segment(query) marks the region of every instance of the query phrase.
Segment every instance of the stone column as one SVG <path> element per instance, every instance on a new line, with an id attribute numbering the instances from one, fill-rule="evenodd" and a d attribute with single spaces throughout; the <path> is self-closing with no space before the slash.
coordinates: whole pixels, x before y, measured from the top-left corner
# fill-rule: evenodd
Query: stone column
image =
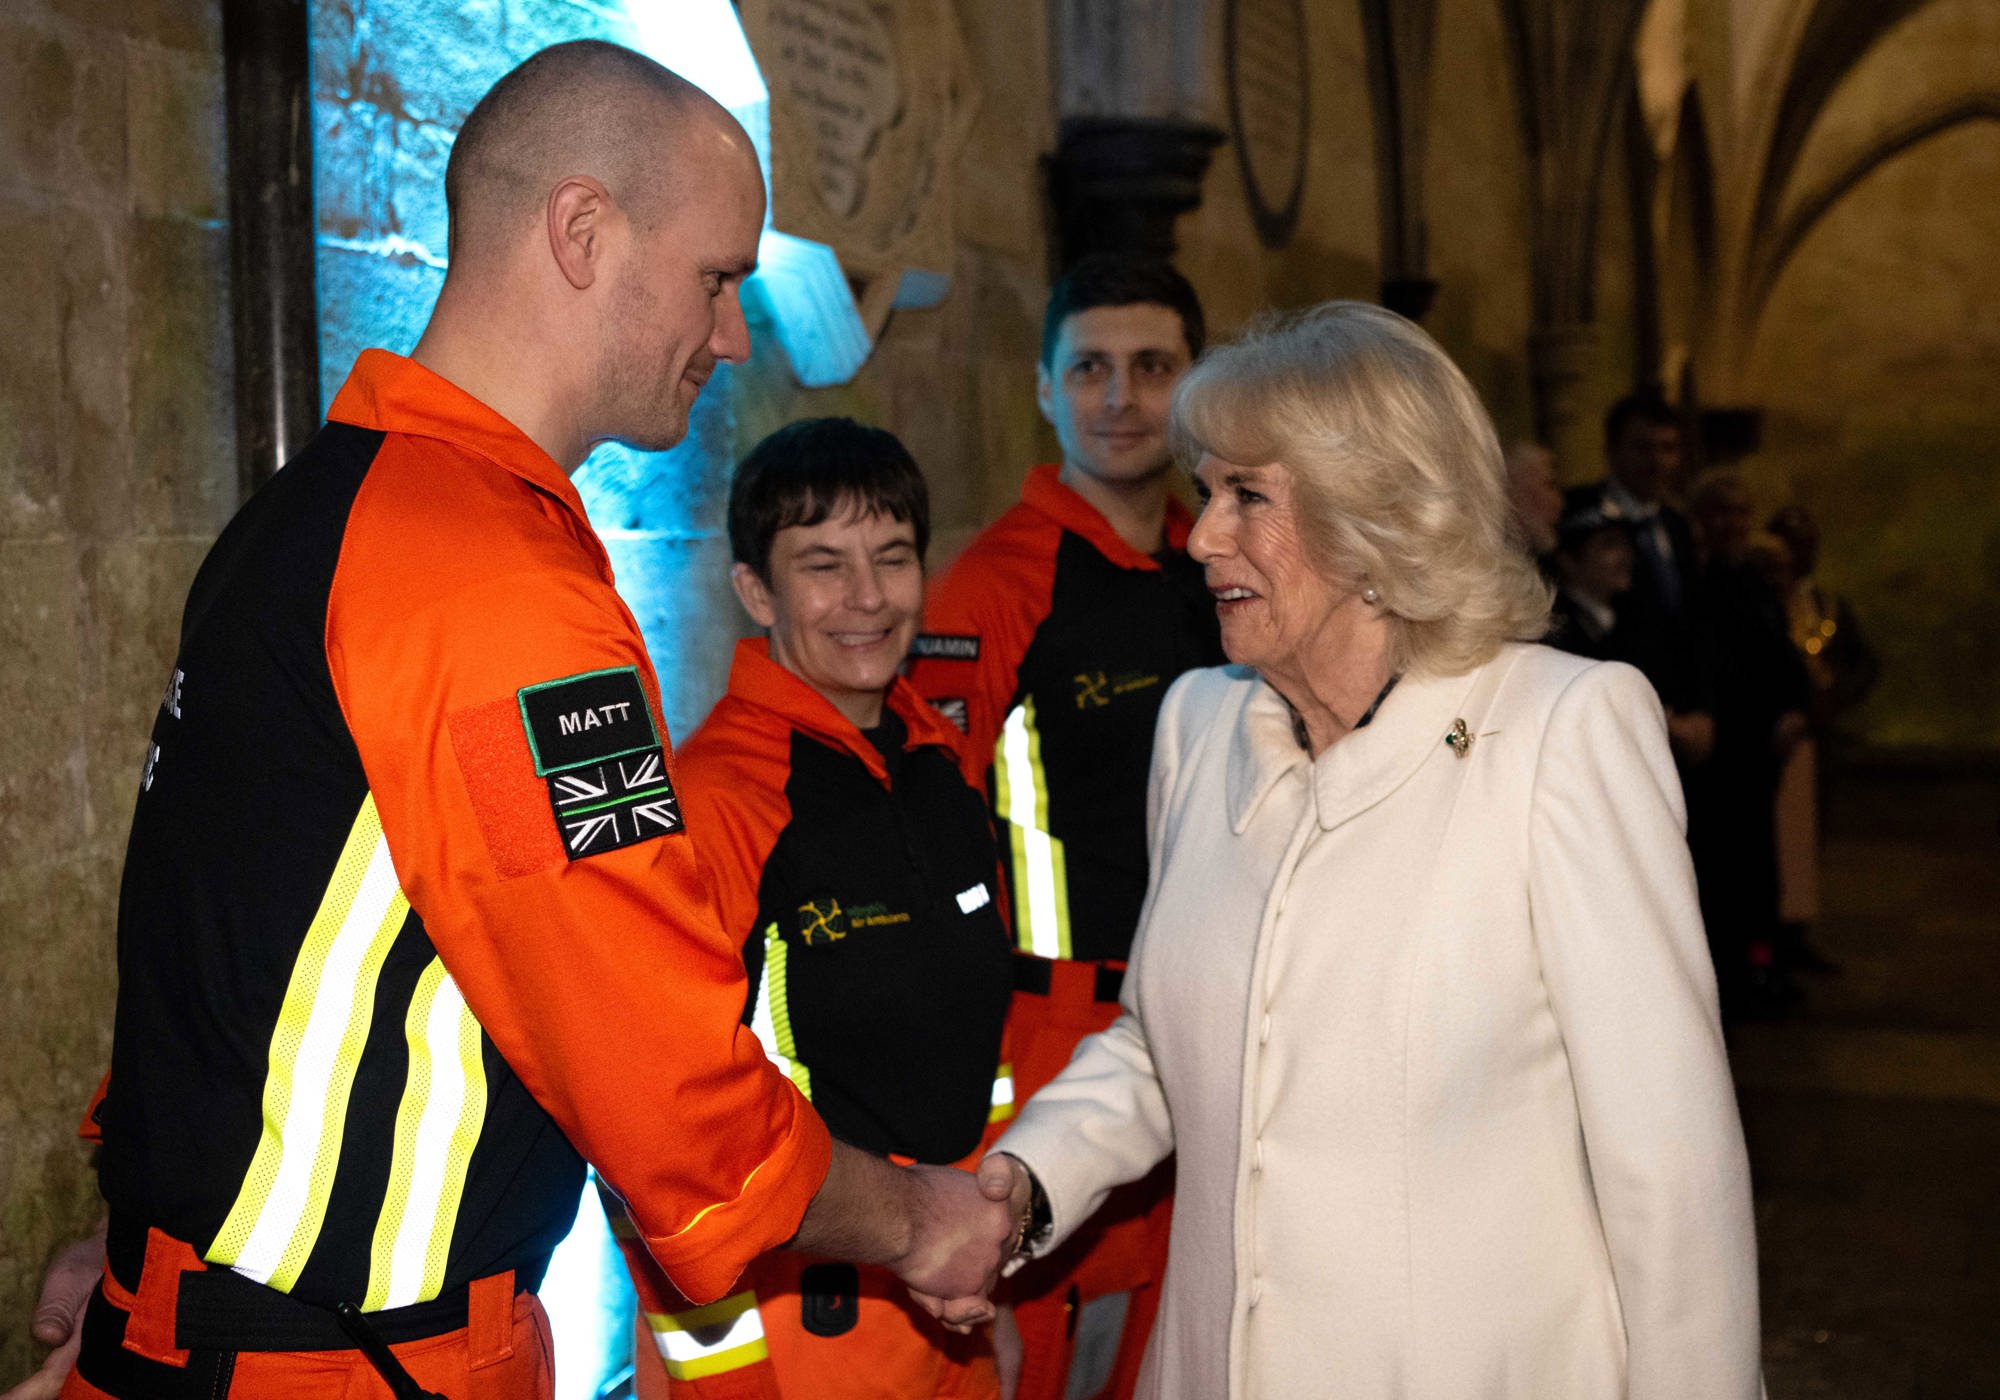
<path id="1" fill-rule="evenodd" d="M 1051 0 L 1050 23 L 1059 119 L 1059 146 L 1046 165 L 1057 226 L 1056 265 L 1065 266 L 1087 253 L 1113 251 L 1170 256 L 1175 249 L 1174 224 L 1179 215 L 1198 207 L 1210 157 L 1227 136 L 1211 119 L 1219 107 L 1211 79 L 1209 7 L 1201 0 Z"/>
<path id="2" fill-rule="evenodd" d="M 1578 481 L 1594 477 L 1602 452 L 1593 406 L 1584 402 L 1582 388 L 1595 364 L 1600 336 L 1596 327 L 1588 322 L 1536 327 L 1530 333 L 1528 346 L 1537 438 L 1552 448 L 1568 479 Z"/>

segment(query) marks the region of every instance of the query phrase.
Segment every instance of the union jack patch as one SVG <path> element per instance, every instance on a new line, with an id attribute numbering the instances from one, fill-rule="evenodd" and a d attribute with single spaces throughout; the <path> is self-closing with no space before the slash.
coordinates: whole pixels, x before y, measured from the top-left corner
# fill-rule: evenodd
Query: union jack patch
<path id="1" fill-rule="evenodd" d="M 653 748 L 567 769 L 546 778 L 551 804 L 567 859 L 573 861 L 683 830 L 683 817 L 668 775 L 663 748 Z"/>

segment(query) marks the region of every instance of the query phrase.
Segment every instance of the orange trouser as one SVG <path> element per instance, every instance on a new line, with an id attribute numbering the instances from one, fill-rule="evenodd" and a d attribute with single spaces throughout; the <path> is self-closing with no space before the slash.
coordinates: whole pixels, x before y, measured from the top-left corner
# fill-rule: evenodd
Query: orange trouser
<path id="1" fill-rule="evenodd" d="M 930 1400 L 998 1400 L 999 1382 L 988 1330 L 965 1336 L 946 1331 L 915 1306 L 903 1284 L 885 1268 L 847 1265 L 785 1250 L 757 1258 L 738 1282 L 737 1290 L 753 1292 L 764 1344 L 762 1356 L 751 1351 L 722 1359 L 729 1368 L 671 1379 L 648 1317 L 668 1305 L 644 1285 L 659 1278 L 655 1268 L 633 1271 L 640 1285 L 640 1314 L 635 1342 L 635 1397 L 642 1400 Z M 853 1279 L 853 1294 L 828 1295 L 823 1285 L 802 1288 L 801 1275 L 817 1270 L 815 1277 Z M 817 1333 L 806 1316 L 809 1305 L 816 1310 Z"/>
<path id="2" fill-rule="evenodd" d="M 189 1246 L 152 1230 L 148 1238 L 144 1271 L 136 1293 L 119 1282 L 109 1265 L 85 1312 L 83 1352 L 61 1391 L 63 1400 L 166 1400 L 183 1396 L 214 1400 L 388 1400 L 394 1392 L 358 1350 L 228 1351 L 175 1348 L 178 1276 L 203 1267 Z M 553 1395 L 553 1351 L 546 1314 L 533 1294 L 515 1294 L 511 1274 L 500 1274 L 471 1284 L 465 1327 L 389 1347 L 420 1388 L 454 1400 L 549 1400 Z"/>
<path id="3" fill-rule="evenodd" d="M 1171 1213 L 1173 1172 L 1171 1160 L 1140 1181 L 1114 1191 L 1103 1206 L 1057 1250 L 1023 1268 L 1013 1277 L 1009 1294 L 1023 1342 L 1023 1365 L 1016 1400 L 1064 1400 L 1073 1363 L 1090 1364 L 1078 1351 L 1078 1327 L 1088 1303 L 1127 1294 L 1124 1318 L 1105 1383 L 1091 1393 L 1093 1400 L 1128 1400 L 1134 1393 L 1143 1354 L 1159 1304 Z M 1036 972 L 1048 972 L 1048 992 L 1016 990 L 1009 1017 L 1017 1100 L 1023 1102 L 1066 1067 L 1080 1039 L 1110 1026 L 1120 1010 L 1098 963 L 1034 960 Z"/>

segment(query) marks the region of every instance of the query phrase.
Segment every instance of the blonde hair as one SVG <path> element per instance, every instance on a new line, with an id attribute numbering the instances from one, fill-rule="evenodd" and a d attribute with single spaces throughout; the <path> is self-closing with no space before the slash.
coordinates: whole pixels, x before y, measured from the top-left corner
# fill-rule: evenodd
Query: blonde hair
<path id="1" fill-rule="evenodd" d="M 1507 641 L 1538 639 L 1547 629 L 1551 590 L 1516 540 L 1503 462 L 1495 431 L 1473 388 L 1439 346 L 1412 322 L 1373 304 L 1337 301 L 1255 323 L 1239 340 L 1213 350 L 1182 378 L 1173 402 L 1172 431 L 1176 455 L 1190 467 L 1204 452 L 1240 465 L 1282 464 L 1294 479 L 1303 542 L 1311 560 L 1350 594 L 1372 584 L 1391 629 L 1391 664 L 1397 670 L 1442 675 L 1462 674 L 1485 662 Z"/>

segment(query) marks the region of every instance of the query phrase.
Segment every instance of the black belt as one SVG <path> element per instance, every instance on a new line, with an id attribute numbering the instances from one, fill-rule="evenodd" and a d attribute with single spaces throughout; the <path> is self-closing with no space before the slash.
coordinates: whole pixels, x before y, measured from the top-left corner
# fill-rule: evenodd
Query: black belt
<path id="1" fill-rule="evenodd" d="M 355 1343 L 330 1308 L 308 1303 L 224 1268 L 211 1266 L 205 1271 L 180 1275 L 175 1316 L 175 1344 L 179 1349 L 272 1352 L 353 1350 Z M 468 1323 L 468 1287 L 463 1284 L 432 1300 L 365 1314 L 370 1329 L 389 1345 L 419 1340 L 463 1329 Z M 114 1277 L 130 1291 L 137 1292 L 144 1261 L 147 1230 L 114 1217 L 107 1235 L 107 1258 Z M 546 1256 L 514 1266 L 515 1294 L 537 1290 L 549 1261 Z"/>
<path id="2" fill-rule="evenodd" d="M 1030 954 L 1017 953 L 1014 959 L 1014 990 L 1047 997 L 1051 990 L 1054 960 Z M 1099 962 L 1095 967 L 1093 998 L 1100 1003 L 1116 1004 L 1119 1000 L 1125 975 L 1124 968 Z"/>

